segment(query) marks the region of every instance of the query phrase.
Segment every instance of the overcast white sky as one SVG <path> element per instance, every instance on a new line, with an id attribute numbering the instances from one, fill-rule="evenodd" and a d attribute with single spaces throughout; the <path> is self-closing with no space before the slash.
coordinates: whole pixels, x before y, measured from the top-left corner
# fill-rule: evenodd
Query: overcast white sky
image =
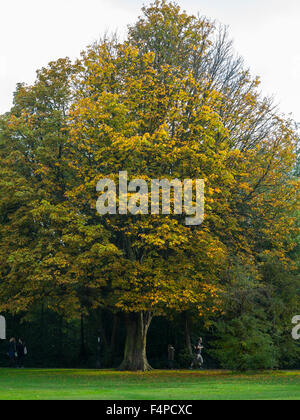
<path id="1" fill-rule="evenodd" d="M 118 30 L 122 35 L 128 24 L 133 23 L 140 14 L 141 7 L 144 3 L 149 4 L 149 0 L 0 0 L 0 113 L 8 111 L 11 105 L 13 92 L 17 82 L 33 83 L 36 69 L 46 65 L 51 60 L 67 56 L 72 58 L 77 57 L 83 48 L 98 38 L 106 30 Z M 237 51 L 242 55 L 254 74 L 261 76 L 263 93 L 274 95 L 283 112 L 292 113 L 294 118 L 300 122 L 299 98 L 300 94 L 300 0 L 177 0 L 181 7 L 189 12 L 207 15 L 228 25 Z"/>

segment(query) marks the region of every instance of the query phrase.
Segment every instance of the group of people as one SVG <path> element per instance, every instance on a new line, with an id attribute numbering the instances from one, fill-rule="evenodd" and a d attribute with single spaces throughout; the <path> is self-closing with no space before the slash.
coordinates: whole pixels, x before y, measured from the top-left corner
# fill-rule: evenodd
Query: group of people
<path id="1" fill-rule="evenodd" d="M 203 341 L 201 337 L 199 337 L 196 344 L 193 349 L 193 357 L 190 369 L 198 368 L 201 369 L 204 363 L 202 355 L 202 349 L 204 348 L 202 344 Z M 173 370 L 174 366 L 175 354 L 175 350 L 174 346 L 170 344 L 168 347 L 168 368 Z"/>
<path id="2" fill-rule="evenodd" d="M 17 341 L 14 337 L 9 340 L 9 347 L 8 354 L 10 362 L 10 367 L 15 367 L 24 368 L 24 361 L 27 354 L 27 348 L 25 343 L 20 337 Z M 193 357 L 190 369 L 198 368 L 201 369 L 204 363 L 202 355 L 202 349 L 204 348 L 202 344 L 202 339 L 200 336 L 196 344 L 193 348 Z M 170 344 L 168 347 L 168 369 L 174 369 L 175 354 L 175 350 L 174 346 Z"/>
<path id="3" fill-rule="evenodd" d="M 8 356 L 9 358 L 10 363 L 10 367 L 15 367 L 24 368 L 24 363 L 25 357 L 27 354 L 27 348 L 25 343 L 20 337 L 17 341 L 14 337 L 12 337 L 9 342 Z"/>

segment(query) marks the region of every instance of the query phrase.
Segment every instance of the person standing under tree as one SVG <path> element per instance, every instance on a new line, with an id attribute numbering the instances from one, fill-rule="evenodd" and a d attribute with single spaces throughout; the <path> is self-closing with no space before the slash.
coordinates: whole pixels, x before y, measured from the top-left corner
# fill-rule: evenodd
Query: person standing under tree
<path id="1" fill-rule="evenodd" d="M 168 346 L 168 367 L 169 369 L 173 369 L 174 367 L 175 352 L 175 348 L 170 344 Z"/>
<path id="2" fill-rule="evenodd" d="M 201 352 L 204 347 L 202 345 L 202 339 L 200 336 L 199 338 L 196 345 L 194 347 L 194 356 L 190 369 L 194 369 L 193 368 L 198 366 L 199 370 L 201 368 L 204 362 L 203 359 Z"/>
<path id="3" fill-rule="evenodd" d="M 23 339 L 19 339 L 16 347 L 17 351 L 17 363 L 19 368 L 24 368 L 25 348 L 26 349 L 25 345 L 22 340 Z M 27 353 L 27 350 L 26 351 Z"/>
<path id="4" fill-rule="evenodd" d="M 12 337 L 9 342 L 8 357 L 9 355 L 10 366 L 11 368 L 15 367 L 16 355 L 16 339 L 13 337 Z"/>

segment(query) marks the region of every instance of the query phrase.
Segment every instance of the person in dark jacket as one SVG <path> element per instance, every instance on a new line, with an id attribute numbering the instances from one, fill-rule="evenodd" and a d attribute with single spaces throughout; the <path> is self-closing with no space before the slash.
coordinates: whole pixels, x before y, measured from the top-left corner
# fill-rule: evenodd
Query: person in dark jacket
<path id="1" fill-rule="evenodd" d="M 170 344 L 169 343 L 168 350 L 168 367 L 169 369 L 173 369 L 174 367 L 175 352 L 175 348 Z"/>
<path id="2" fill-rule="evenodd" d="M 15 367 L 16 357 L 16 339 L 13 337 L 12 337 L 9 342 L 8 357 L 9 355 L 10 366 L 11 368 Z"/>
<path id="3" fill-rule="evenodd" d="M 25 345 L 22 340 L 23 339 L 19 339 L 16 346 L 17 354 L 17 363 L 19 368 L 24 368 L 25 349 Z"/>

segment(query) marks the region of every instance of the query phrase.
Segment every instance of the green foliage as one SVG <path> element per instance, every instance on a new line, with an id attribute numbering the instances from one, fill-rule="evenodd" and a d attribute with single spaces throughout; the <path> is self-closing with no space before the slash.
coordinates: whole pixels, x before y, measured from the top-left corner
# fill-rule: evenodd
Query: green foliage
<path id="1" fill-rule="evenodd" d="M 211 352 L 219 361 L 223 368 L 233 370 L 244 371 L 266 369 L 274 369 L 277 365 L 277 352 L 268 329 L 270 326 L 266 323 L 250 315 L 244 315 L 227 322 L 221 321 L 216 324 L 216 349 Z"/>

